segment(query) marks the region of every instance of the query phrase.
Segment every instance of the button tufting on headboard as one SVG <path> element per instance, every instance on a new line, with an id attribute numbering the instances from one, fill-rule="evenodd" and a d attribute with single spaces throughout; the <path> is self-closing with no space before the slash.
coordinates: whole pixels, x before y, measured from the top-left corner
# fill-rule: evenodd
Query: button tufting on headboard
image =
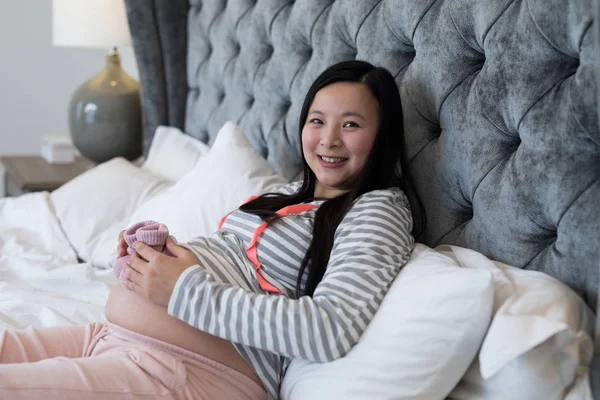
<path id="1" fill-rule="evenodd" d="M 271 55 L 272 57 L 274 51 L 274 47 L 270 44 L 268 44 L 265 51 L 266 58 L 271 58 Z"/>

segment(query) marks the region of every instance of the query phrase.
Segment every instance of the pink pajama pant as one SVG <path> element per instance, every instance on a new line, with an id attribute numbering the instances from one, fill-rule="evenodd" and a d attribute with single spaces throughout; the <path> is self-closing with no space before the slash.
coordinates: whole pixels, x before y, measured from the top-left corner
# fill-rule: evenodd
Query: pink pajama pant
<path id="1" fill-rule="evenodd" d="M 130 331 L 111 324 L 94 323 L 86 326 L 33 329 L 18 331 L 0 331 L 0 399 L 18 400 L 23 399 L 78 399 L 185 399 L 206 400 L 210 399 L 263 400 L 267 397 L 264 389 L 250 378 L 224 365 L 192 352 Z"/>

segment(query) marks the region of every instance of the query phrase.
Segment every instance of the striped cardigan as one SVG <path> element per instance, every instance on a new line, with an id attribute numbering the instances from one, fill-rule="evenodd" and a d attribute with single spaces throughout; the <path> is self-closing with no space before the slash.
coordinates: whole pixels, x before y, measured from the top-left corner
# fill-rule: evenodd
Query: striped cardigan
<path id="1" fill-rule="evenodd" d="M 278 398 L 280 384 L 291 358 L 298 357 L 316 362 L 327 362 L 343 356 L 355 345 L 376 311 L 395 276 L 408 259 L 415 242 L 411 235 L 412 221 L 408 200 L 398 188 L 368 192 L 356 200 L 337 228 L 326 273 L 312 296 L 295 297 L 295 287 L 299 268 L 310 243 L 316 209 L 280 218 L 270 223 L 258 242 L 257 249 L 264 279 L 283 293 L 278 295 L 263 291 L 257 279 L 255 269 L 245 253 L 255 229 L 264 222 L 258 217 L 238 210 L 227 216 L 220 230 L 208 238 L 198 238 L 185 245 L 198 258 L 198 264 L 187 269 L 178 279 L 168 307 L 169 314 L 201 330 L 230 341 L 260 377 L 272 400 Z M 297 182 L 281 188 L 281 192 L 289 194 L 297 190 L 301 184 Z M 318 207 L 323 201 L 309 203 Z"/>

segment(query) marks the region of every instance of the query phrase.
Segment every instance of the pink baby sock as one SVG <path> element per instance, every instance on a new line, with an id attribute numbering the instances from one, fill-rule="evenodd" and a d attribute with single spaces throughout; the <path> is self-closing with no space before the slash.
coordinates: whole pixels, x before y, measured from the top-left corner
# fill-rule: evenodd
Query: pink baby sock
<path id="1" fill-rule="evenodd" d="M 167 255 L 172 255 L 166 248 L 166 241 L 169 235 L 167 227 L 163 224 L 153 221 L 143 221 L 135 224 L 129 228 L 124 232 L 124 239 L 128 246 L 126 255 L 117 259 L 113 266 L 113 270 L 121 285 L 126 288 L 127 276 L 124 266 L 135 252 L 133 245 L 136 241 L 142 242 Z"/>

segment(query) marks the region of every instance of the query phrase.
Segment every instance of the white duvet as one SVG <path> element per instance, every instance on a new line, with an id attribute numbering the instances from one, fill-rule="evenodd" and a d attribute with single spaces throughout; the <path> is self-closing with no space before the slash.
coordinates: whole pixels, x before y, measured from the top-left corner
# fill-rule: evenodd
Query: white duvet
<path id="1" fill-rule="evenodd" d="M 48 192 L 28 194 L 17 198 L 0 198 L 0 329 L 82 324 L 103 319 L 104 306 L 111 287 L 116 281 L 111 270 L 98 270 L 85 263 L 79 263 L 76 255 L 58 222 Z"/>

